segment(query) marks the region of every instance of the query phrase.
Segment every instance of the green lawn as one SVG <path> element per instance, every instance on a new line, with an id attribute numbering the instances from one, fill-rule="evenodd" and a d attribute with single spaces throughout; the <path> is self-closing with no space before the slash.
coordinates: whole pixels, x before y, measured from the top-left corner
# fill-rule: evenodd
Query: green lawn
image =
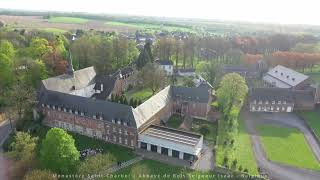
<path id="1" fill-rule="evenodd" d="M 52 17 L 48 19 L 48 22 L 53 23 L 68 23 L 83 24 L 89 21 L 90 20 L 82 18 L 68 17 Z"/>
<path id="2" fill-rule="evenodd" d="M 224 157 L 228 158 L 227 166 L 230 168 L 233 162 L 236 158 L 237 162 L 236 169 L 239 170 L 240 165 L 242 168 L 242 170 L 247 169 L 249 174 L 254 175 L 258 175 L 257 166 L 249 135 L 246 130 L 244 122 L 242 119 L 238 120 L 239 126 L 238 131 L 234 133 L 232 137 L 228 136 L 226 132 L 227 132 L 229 128 L 227 120 L 219 119 L 218 126 L 217 144 L 216 149 L 216 163 L 221 166 L 224 166 Z M 234 146 L 230 145 L 230 139 L 234 139 Z M 227 139 L 227 144 L 224 144 Z"/>
<path id="3" fill-rule="evenodd" d="M 239 133 L 237 138 L 235 141 L 235 157 L 238 161 L 238 166 L 240 165 L 243 167 L 248 169 L 251 174 L 258 174 L 256 162 L 249 135 L 246 130 L 245 125 L 245 123 L 243 119 L 240 119 L 239 122 Z"/>
<path id="4" fill-rule="evenodd" d="M 313 130 L 317 136 L 319 140 L 320 138 L 320 114 L 319 112 L 311 111 L 302 111 L 304 112 L 299 112 L 299 115 L 305 120 L 306 120 L 309 125 Z"/>
<path id="5" fill-rule="evenodd" d="M 131 149 L 121 146 L 109 143 L 104 142 L 104 141 L 92 138 L 86 136 L 71 132 L 67 132 L 72 135 L 75 140 L 75 142 L 76 146 L 79 151 L 89 148 L 102 148 L 104 149 L 104 153 L 109 153 L 113 155 L 116 159 L 118 161 L 125 161 L 133 158 L 136 156 Z M 49 128 L 42 125 L 40 131 L 36 132 L 38 133 L 32 135 L 37 136 L 39 137 L 39 142 L 40 142 L 44 139 Z M 39 145 L 38 147 L 38 152 L 39 150 Z"/>
<path id="6" fill-rule="evenodd" d="M 191 130 L 196 133 L 201 134 L 203 135 L 205 140 L 206 140 L 210 143 L 214 144 L 216 143 L 217 131 L 217 122 L 210 122 L 205 120 L 199 119 L 194 118 L 192 124 L 192 128 Z"/>
<path id="7" fill-rule="evenodd" d="M 320 170 L 320 164 L 316 159 L 313 153 L 305 139 L 304 135 L 297 129 L 293 128 L 288 128 L 278 127 L 267 125 L 261 125 L 257 127 L 258 132 L 259 132 L 263 147 L 269 160 L 284 164 L 295 166 L 301 168 L 316 170 Z"/>
<path id="8" fill-rule="evenodd" d="M 136 99 L 140 99 L 143 102 L 150 98 L 153 94 L 150 88 L 143 88 L 145 89 L 138 90 L 134 89 L 125 93 L 126 98 L 129 100 L 132 98 Z"/>
<path id="9" fill-rule="evenodd" d="M 127 178 L 121 177 L 116 177 L 113 179 L 133 179 L 131 174 L 131 170 L 134 166 L 138 165 L 142 165 L 148 168 L 148 172 L 149 171 L 151 175 L 158 175 L 160 176 L 156 176 L 152 179 L 178 179 L 176 180 L 183 179 L 191 179 L 206 180 L 219 179 L 223 178 L 223 174 L 212 171 L 206 172 L 201 172 L 188 169 L 184 169 L 184 168 L 167 164 L 152 160 L 145 159 L 135 164 L 121 170 L 113 174 L 118 176 L 121 175 L 127 175 Z M 220 178 L 216 177 L 220 174 Z M 228 179 L 233 179 L 231 178 L 225 178 Z M 224 176 L 227 177 L 229 176 Z"/>
<path id="10" fill-rule="evenodd" d="M 179 128 L 179 127 L 183 121 L 183 119 L 180 115 L 174 114 L 169 118 L 168 122 L 167 120 L 167 125 L 172 128 L 176 128 L 175 129 Z"/>

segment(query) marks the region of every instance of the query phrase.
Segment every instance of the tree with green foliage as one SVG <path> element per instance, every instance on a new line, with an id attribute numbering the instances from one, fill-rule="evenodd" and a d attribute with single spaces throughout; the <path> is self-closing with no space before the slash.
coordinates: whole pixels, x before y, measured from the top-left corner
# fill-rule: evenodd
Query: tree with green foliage
<path id="1" fill-rule="evenodd" d="M 10 41 L 4 40 L 0 42 L 0 54 L 2 54 L 6 55 L 9 59 L 13 59 L 15 56 L 15 50 L 12 44 L 13 43 L 8 42 Z"/>
<path id="2" fill-rule="evenodd" d="M 136 43 L 133 41 L 129 41 L 128 46 L 128 59 L 130 64 L 131 62 L 135 61 L 139 54 L 139 51 L 136 47 Z"/>
<path id="3" fill-rule="evenodd" d="M 54 176 L 54 173 L 50 172 L 52 171 L 46 170 L 41 170 L 37 169 L 32 171 L 31 171 L 27 173 L 24 177 L 24 180 L 58 180 L 57 176 Z"/>
<path id="4" fill-rule="evenodd" d="M 129 105 L 133 107 L 134 107 L 134 99 L 132 97 L 129 101 Z"/>
<path id="5" fill-rule="evenodd" d="M 164 86 L 164 83 L 166 75 L 163 69 L 160 68 L 157 64 L 153 63 L 148 63 L 143 67 L 138 76 L 142 83 L 144 87 L 150 88 L 152 90 L 153 94 L 163 86 Z"/>
<path id="6" fill-rule="evenodd" d="M 219 106 L 223 111 L 224 115 L 227 116 L 232 115 L 233 117 L 237 115 L 243 104 L 245 98 L 248 92 L 248 87 L 247 87 L 245 79 L 243 77 L 236 73 L 230 73 L 225 75 L 224 75 L 220 83 L 220 85 L 217 91 L 217 99 Z"/>
<path id="7" fill-rule="evenodd" d="M 9 57 L 4 54 L 0 54 L 0 90 L 1 88 L 0 92 L 9 86 L 11 86 L 13 81 L 13 61 Z"/>
<path id="8" fill-rule="evenodd" d="M 35 157 L 35 151 L 37 144 L 38 138 L 36 137 L 32 137 L 29 133 L 25 132 L 17 132 L 14 137 L 14 139 L 10 146 L 11 151 L 8 152 L 8 155 L 16 161 L 29 161 L 34 159 Z"/>
<path id="9" fill-rule="evenodd" d="M 44 55 L 52 51 L 52 47 L 48 45 L 50 44 L 49 43 L 46 39 L 42 38 L 33 38 L 31 41 L 29 48 L 29 52 L 32 58 L 37 59 L 43 58 L 41 57 Z"/>
<path id="10" fill-rule="evenodd" d="M 146 43 L 143 49 L 140 53 L 136 61 L 137 68 L 140 70 L 148 63 L 154 62 L 153 61 L 153 57 L 151 51 L 151 43 Z"/>
<path id="11" fill-rule="evenodd" d="M 116 163 L 116 159 L 110 154 L 97 154 L 97 155 L 90 157 L 86 158 L 84 162 L 81 163 L 79 168 L 78 170 L 79 174 L 86 174 L 84 175 L 91 174 L 98 174 L 112 166 L 112 165 Z"/>
<path id="12" fill-rule="evenodd" d="M 221 70 L 221 66 L 213 60 L 214 61 L 207 62 L 203 61 L 197 64 L 196 66 L 196 70 L 197 74 L 199 74 L 213 86 L 216 87 L 218 84 L 220 78 Z"/>
<path id="13" fill-rule="evenodd" d="M 29 108 L 32 108 L 33 106 L 36 102 L 35 92 L 33 88 L 28 84 L 27 83 L 22 81 L 19 81 L 13 85 L 5 94 L 7 99 L 8 99 L 8 103 L 7 105 L 16 112 L 18 113 L 18 120 L 19 122 L 22 118 L 23 113 Z"/>
<path id="14" fill-rule="evenodd" d="M 43 167 L 51 170 L 57 173 L 63 173 L 74 172 L 76 167 L 79 162 L 79 152 L 75 145 L 75 141 L 72 136 L 68 134 L 65 130 L 58 128 L 51 128 L 47 133 L 45 138 L 42 143 L 40 151 L 40 159 Z"/>
<path id="15" fill-rule="evenodd" d="M 183 77 L 183 86 L 190 87 L 195 87 L 195 83 L 193 82 L 193 78 L 189 77 L 185 77 L 184 79 Z"/>

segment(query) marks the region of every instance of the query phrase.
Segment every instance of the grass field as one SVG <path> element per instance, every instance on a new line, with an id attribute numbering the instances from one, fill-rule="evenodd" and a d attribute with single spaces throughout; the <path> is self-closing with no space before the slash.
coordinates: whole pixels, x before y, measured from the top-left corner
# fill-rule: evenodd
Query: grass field
<path id="1" fill-rule="evenodd" d="M 171 116 L 167 122 L 167 124 L 169 127 L 177 129 L 181 124 L 183 122 L 183 118 L 179 115 L 175 114 Z"/>
<path id="2" fill-rule="evenodd" d="M 218 135 L 217 140 L 216 157 L 216 161 L 218 165 L 223 166 L 224 162 L 225 155 L 228 159 L 228 164 L 227 162 L 228 167 L 231 167 L 233 161 L 236 159 L 237 161 L 236 169 L 239 170 L 240 165 L 243 169 L 247 169 L 249 174 L 253 175 L 257 175 L 258 174 L 256 161 L 255 162 L 255 157 L 253 152 L 251 143 L 250 138 L 245 128 L 244 121 L 242 120 L 238 120 L 239 126 L 238 133 L 234 134 L 234 145 L 230 147 L 230 142 L 229 140 L 227 145 L 224 145 L 224 141 L 229 138 L 231 137 L 227 137 L 228 125 L 227 121 L 220 119 L 218 123 Z"/>
<path id="3" fill-rule="evenodd" d="M 184 169 L 184 168 L 171 165 L 152 160 L 142 160 L 136 164 L 132 165 L 117 172 L 112 175 L 128 175 L 128 178 L 119 177 L 113 178 L 116 179 L 134 179 L 133 175 L 134 176 L 136 177 L 140 175 L 136 174 L 132 175 L 131 172 L 133 167 L 141 165 L 148 168 L 148 175 L 154 175 L 154 178 L 149 178 L 149 179 L 178 179 L 176 180 L 183 179 L 192 179 L 205 180 L 220 179 L 222 178 L 218 178 L 218 175 L 223 178 L 223 174 L 212 171 L 206 172 L 201 172 L 188 169 Z M 225 178 L 228 179 L 233 179 L 231 178 Z M 143 179 L 148 179 L 147 177 Z"/>
<path id="4" fill-rule="evenodd" d="M 85 23 L 89 21 L 90 20 L 82 18 L 68 17 L 52 17 L 48 19 L 48 22 L 53 23 L 68 23 L 81 24 Z"/>
<path id="5" fill-rule="evenodd" d="M 305 111 L 301 112 L 298 112 L 299 115 L 305 120 L 306 120 L 309 125 L 313 130 L 317 136 L 319 140 L 320 138 L 320 114 L 319 112 L 311 111 Z"/>
<path id="6" fill-rule="evenodd" d="M 204 120 L 194 118 L 192 122 L 192 128 L 191 130 L 196 133 L 201 134 L 203 135 L 205 140 L 210 141 L 208 142 L 214 144 L 216 143 L 217 131 L 217 123 L 215 122 L 211 122 Z"/>
<path id="7" fill-rule="evenodd" d="M 193 30 L 191 28 L 175 26 L 171 25 L 170 26 L 166 25 L 158 24 L 140 23 L 128 22 L 110 21 L 104 23 L 107 25 L 116 26 L 122 26 L 134 28 L 141 29 L 161 30 L 172 31 L 180 31 L 189 32 L 193 32 Z"/>
<path id="8" fill-rule="evenodd" d="M 56 34 L 61 34 L 67 32 L 66 30 L 55 28 L 43 28 L 45 29 L 41 29 L 47 32 L 53 33 Z"/>
<path id="9" fill-rule="evenodd" d="M 267 125 L 261 125 L 257 127 L 258 132 L 259 132 L 263 147 L 269 160 L 284 164 L 285 164 L 301 168 L 316 170 L 320 171 L 320 165 L 306 141 L 303 134 L 297 129 L 292 128 L 288 128 L 278 127 Z"/>
<path id="10" fill-rule="evenodd" d="M 143 88 L 145 89 L 137 90 L 132 90 L 125 93 L 125 95 L 128 100 L 132 98 L 137 99 L 141 99 L 142 103 L 143 102 L 150 98 L 153 94 L 150 88 Z"/>
<path id="11" fill-rule="evenodd" d="M 255 158 L 252 148 L 252 146 L 249 135 L 246 130 L 245 127 L 245 123 L 243 119 L 240 119 L 239 122 L 239 134 L 235 142 L 235 157 L 238 161 L 239 165 L 240 165 L 244 168 L 247 168 L 251 175 L 252 174 L 258 174 L 256 161 Z"/>

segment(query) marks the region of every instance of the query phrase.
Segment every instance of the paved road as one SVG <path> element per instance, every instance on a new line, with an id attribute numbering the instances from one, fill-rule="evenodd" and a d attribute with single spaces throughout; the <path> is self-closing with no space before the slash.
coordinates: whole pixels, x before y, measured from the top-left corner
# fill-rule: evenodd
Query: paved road
<path id="1" fill-rule="evenodd" d="M 0 123 L 0 179 L 3 180 L 8 180 L 8 170 L 9 164 L 8 166 L 9 161 L 4 157 L 2 150 L 2 145 L 4 141 L 7 137 L 10 131 L 10 125 L 7 121 L 6 123 Z"/>
<path id="2" fill-rule="evenodd" d="M 213 148 L 209 146 L 205 141 L 203 144 L 203 153 L 202 155 L 192 167 L 194 169 L 202 171 L 206 171 L 213 170 L 214 168 L 215 159 L 213 153 Z"/>
<path id="3" fill-rule="evenodd" d="M 318 144 L 314 144 L 314 138 L 309 136 L 310 134 L 304 125 L 299 118 L 298 118 L 293 114 L 275 114 L 277 115 L 271 114 L 256 114 L 244 112 L 241 114 L 245 120 L 247 129 L 250 134 L 254 152 L 258 165 L 267 171 L 271 179 L 282 180 L 320 180 L 320 173 L 308 170 L 278 164 L 270 161 L 266 159 L 266 156 L 258 135 L 255 129 L 255 125 L 258 123 L 269 123 L 273 124 L 273 123 L 282 125 L 287 126 L 299 128 L 305 135 L 308 142 L 311 146 L 313 151 L 318 159 L 319 148 Z"/>

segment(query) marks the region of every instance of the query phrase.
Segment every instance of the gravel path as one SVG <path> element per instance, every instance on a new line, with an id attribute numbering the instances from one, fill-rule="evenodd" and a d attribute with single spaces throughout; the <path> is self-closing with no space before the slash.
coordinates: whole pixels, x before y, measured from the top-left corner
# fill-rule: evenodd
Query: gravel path
<path id="1" fill-rule="evenodd" d="M 264 123 L 273 124 L 279 124 L 285 126 L 291 127 L 295 127 L 301 130 L 305 135 L 307 141 L 310 145 L 316 156 L 318 159 L 319 153 L 319 147 L 314 138 L 304 125 L 299 118 L 292 114 L 273 114 L 255 113 L 243 112 L 242 115 L 245 120 L 247 129 L 250 135 L 252 143 L 255 156 L 259 167 L 260 167 L 267 171 L 271 179 L 282 180 L 303 180 L 301 179 L 310 180 L 320 180 L 320 172 L 316 172 L 314 171 L 297 168 L 289 166 L 277 164 L 266 159 L 266 156 L 258 135 L 255 128 L 256 124 Z"/>

